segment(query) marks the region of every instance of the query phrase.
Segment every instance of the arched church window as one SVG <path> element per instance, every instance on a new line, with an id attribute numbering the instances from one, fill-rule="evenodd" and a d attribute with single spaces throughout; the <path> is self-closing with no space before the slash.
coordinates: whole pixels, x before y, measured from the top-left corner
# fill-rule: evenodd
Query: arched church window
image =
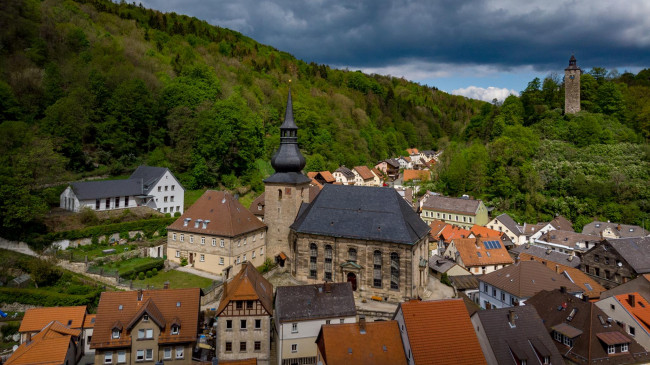
<path id="1" fill-rule="evenodd" d="M 310 247 L 310 260 L 309 271 L 309 275 L 312 279 L 317 277 L 317 266 L 318 248 L 316 244 L 311 242 Z"/>
<path id="2" fill-rule="evenodd" d="M 400 271 L 399 256 L 397 253 L 393 252 L 390 256 L 391 274 L 391 289 L 399 289 L 399 279 Z"/>
<path id="3" fill-rule="evenodd" d="M 382 287 L 382 256 L 381 252 L 377 250 L 378 251 L 374 251 L 373 258 L 373 286 L 376 287 Z"/>
<path id="4" fill-rule="evenodd" d="M 325 280 L 332 280 L 332 246 L 330 245 L 326 245 L 325 248 L 325 253 L 324 272 Z"/>

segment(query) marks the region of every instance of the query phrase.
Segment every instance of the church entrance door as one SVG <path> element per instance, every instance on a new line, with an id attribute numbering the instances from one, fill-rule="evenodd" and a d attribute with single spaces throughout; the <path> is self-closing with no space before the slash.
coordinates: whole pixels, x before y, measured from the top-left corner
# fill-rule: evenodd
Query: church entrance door
<path id="1" fill-rule="evenodd" d="M 357 289 L 357 285 L 356 276 L 353 272 L 349 272 L 347 275 L 347 281 L 351 283 L 353 291 L 356 291 Z"/>

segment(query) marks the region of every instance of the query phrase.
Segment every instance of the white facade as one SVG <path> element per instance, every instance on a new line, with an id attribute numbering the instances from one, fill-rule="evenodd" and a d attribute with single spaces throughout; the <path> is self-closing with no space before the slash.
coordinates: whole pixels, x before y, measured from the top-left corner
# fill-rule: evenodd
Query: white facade
<path id="1" fill-rule="evenodd" d="M 601 300 L 595 303 L 607 316 L 617 322 L 621 322 L 627 333 L 642 346 L 647 350 L 650 350 L 650 334 L 643 323 L 639 322 L 636 317 L 630 314 L 627 310 L 619 301 L 615 296 L 611 296 L 611 297 Z"/>
<path id="2" fill-rule="evenodd" d="M 351 323 L 356 323 L 356 316 L 343 317 L 321 318 L 319 319 L 279 323 L 279 321 L 275 323 L 277 336 L 277 351 L 278 365 L 283 365 L 283 360 L 289 359 L 308 358 L 313 357 L 315 364 L 318 351 L 317 346 L 315 342 L 322 325 L 328 324 Z"/>
<path id="3" fill-rule="evenodd" d="M 148 194 L 154 197 L 148 205 L 152 208 L 157 210 L 162 213 L 171 213 L 173 215 L 177 212 L 183 213 L 184 209 L 184 189 L 171 172 L 168 169 L 159 180 L 152 188 Z"/>
<path id="4" fill-rule="evenodd" d="M 406 331 L 404 316 L 400 305 L 397 312 L 393 319 L 397 321 L 403 346 L 407 359 L 409 365 L 415 365 L 409 340 L 408 339 L 408 335 Z"/>
<path id="5" fill-rule="evenodd" d="M 84 328 L 83 330 L 84 352 L 82 352 L 86 355 L 94 355 L 95 353 L 95 349 L 91 349 L 90 346 L 91 339 L 93 334 L 94 328 Z"/>
<path id="6" fill-rule="evenodd" d="M 125 196 L 109 197 L 98 199 L 79 200 L 70 186 L 68 186 L 60 196 L 60 208 L 76 212 L 80 212 L 83 208 L 87 208 L 98 211 L 120 209 L 131 208 L 139 206 L 139 202 L 141 199 L 134 196 Z"/>
<path id="7" fill-rule="evenodd" d="M 505 308 L 517 305 L 525 305 L 525 298 L 520 298 L 507 292 L 479 280 L 479 300 L 478 304 L 484 309 L 487 309 L 489 304 L 489 308 Z"/>
<path id="8" fill-rule="evenodd" d="M 512 242 L 516 245 L 521 245 L 526 243 L 526 238 L 524 234 L 519 234 L 519 232 L 515 232 L 511 231 L 508 227 L 498 220 L 498 218 L 493 218 L 485 227 L 505 233 Z"/>
<path id="9" fill-rule="evenodd" d="M 337 180 L 335 181 L 344 185 L 348 185 L 350 181 L 346 177 L 342 172 L 341 172 L 336 171 L 332 173 L 333 177 Z"/>

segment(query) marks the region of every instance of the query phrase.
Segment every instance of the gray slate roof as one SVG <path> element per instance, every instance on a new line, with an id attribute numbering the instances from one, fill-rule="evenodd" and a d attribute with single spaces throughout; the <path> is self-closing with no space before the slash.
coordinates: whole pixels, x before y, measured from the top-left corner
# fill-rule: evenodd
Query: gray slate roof
<path id="1" fill-rule="evenodd" d="M 508 214 L 504 213 L 495 218 L 511 231 L 516 234 L 521 234 L 522 232 L 519 226 Z"/>
<path id="2" fill-rule="evenodd" d="M 454 266 L 457 264 L 454 261 L 447 259 L 437 255 L 434 255 L 429 258 L 429 267 L 436 272 L 445 273 L 449 270 Z"/>
<path id="3" fill-rule="evenodd" d="M 600 233 L 608 228 L 613 232 L 617 234 L 622 238 L 638 237 L 647 236 L 650 232 L 650 231 L 645 230 L 641 227 L 634 225 L 629 225 L 609 222 L 593 221 L 583 227 L 582 233 L 590 235 L 600 236 Z"/>
<path id="4" fill-rule="evenodd" d="M 423 204 L 422 209 L 425 209 L 437 211 L 454 212 L 465 214 L 475 214 L 481 202 L 482 201 L 478 200 L 448 197 L 437 195 L 430 195 Z"/>
<path id="5" fill-rule="evenodd" d="M 351 170 L 344 166 L 342 166 L 335 170 L 335 172 L 341 172 L 348 180 L 353 179 L 354 179 L 355 175 Z"/>
<path id="6" fill-rule="evenodd" d="M 355 186 L 329 185 L 324 186 L 318 195 L 289 228 L 297 232 L 328 236 L 409 244 L 413 244 L 426 236 L 430 229 L 406 201 L 393 188 Z"/>
<path id="7" fill-rule="evenodd" d="M 78 199 L 83 200 L 97 199 L 139 195 L 144 195 L 141 182 L 140 180 L 132 179 L 126 179 L 122 180 L 89 181 L 83 182 L 75 182 L 70 184 L 74 193 Z"/>
<path id="8" fill-rule="evenodd" d="M 394 167 L 395 168 L 399 168 L 399 163 L 396 159 L 392 158 L 388 158 L 390 159 L 383 160 L 388 164 Z"/>
<path id="9" fill-rule="evenodd" d="M 636 272 L 640 274 L 645 273 L 650 273 L 650 237 L 639 237 L 637 238 L 606 239 L 606 241 L 619 253 Z"/>
<path id="10" fill-rule="evenodd" d="M 573 256 L 556 251 L 550 250 L 550 252 L 545 248 L 539 246 L 531 245 L 526 244 L 526 245 L 517 246 L 509 251 L 516 256 L 520 253 L 524 253 L 550 261 L 571 267 L 579 268 L 581 260 L 577 255 Z"/>
<path id="11" fill-rule="evenodd" d="M 514 306 L 516 307 L 478 311 L 475 315 L 479 316 L 482 324 L 482 328 L 485 332 L 498 364 L 514 364 L 512 353 L 518 354 L 520 359 L 526 358 L 530 363 L 536 363 L 538 358 L 536 351 L 542 355 L 550 357 L 550 364 L 564 364 L 563 358 L 552 340 L 535 308 L 531 306 Z M 509 311 L 514 311 L 514 328 L 509 323 Z"/>
<path id="12" fill-rule="evenodd" d="M 130 179 L 142 179 L 144 186 L 144 191 L 147 195 L 154 186 L 162 177 L 169 170 L 166 168 L 141 165 L 137 168 L 129 178 Z"/>
<path id="13" fill-rule="evenodd" d="M 351 284 L 347 282 L 341 283 L 329 283 L 331 290 L 328 294 L 325 289 L 324 284 L 289 286 L 278 287 L 276 292 L 275 303 L 275 318 L 280 322 L 307 320 L 338 317 L 356 316 L 356 308 Z"/>

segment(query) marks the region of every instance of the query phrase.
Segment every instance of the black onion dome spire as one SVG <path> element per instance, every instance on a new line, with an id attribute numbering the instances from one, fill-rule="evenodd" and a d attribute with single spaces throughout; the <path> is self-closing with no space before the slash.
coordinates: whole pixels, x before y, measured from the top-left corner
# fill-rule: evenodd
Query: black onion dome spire
<path id="1" fill-rule="evenodd" d="M 306 163 L 305 159 L 298 148 L 297 139 L 297 132 L 298 128 L 294 122 L 292 104 L 291 92 L 289 89 L 288 99 L 285 114 L 285 118 L 283 123 L 280 127 L 281 139 L 280 146 L 270 161 L 277 174 L 278 173 L 293 172 L 300 173 Z"/>

